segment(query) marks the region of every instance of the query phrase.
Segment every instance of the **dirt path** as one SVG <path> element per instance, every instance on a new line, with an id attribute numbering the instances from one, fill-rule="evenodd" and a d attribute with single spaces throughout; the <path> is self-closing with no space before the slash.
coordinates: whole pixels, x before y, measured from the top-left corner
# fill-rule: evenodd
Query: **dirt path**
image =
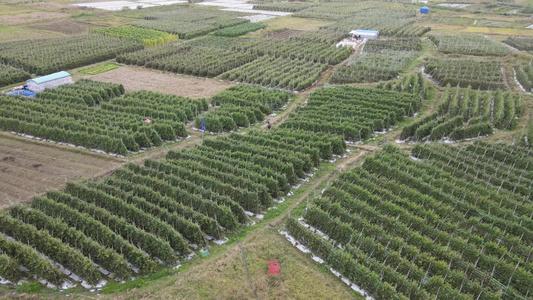
<path id="1" fill-rule="evenodd" d="M 521 92 L 521 90 L 519 86 L 515 83 L 514 76 L 513 66 L 511 66 L 506 62 L 501 62 L 502 72 L 504 77 L 504 81 L 509 91 L 517 92 Z"/>
<path id="2" fill-rule="evenodd" d="M 309 196 L 311 192 L 315 190 L 322 184 L 327 181 L 335 179 L 338 174 L 347 167 L 355 164 L 365 157 L 368 153 L 367 151 L 352 151 L 350 154 L 336 162 L 337 164 L 335 169 L 317 178 L 313 178 L 308 185 L 305 185 L 301 188 L 306 190 L 286 211 L 271 222 L 270 222 L 269 226 L 276 227 L 281 224 L 281 222 L 289 216 L 291 212 L 303 202 Z"/>

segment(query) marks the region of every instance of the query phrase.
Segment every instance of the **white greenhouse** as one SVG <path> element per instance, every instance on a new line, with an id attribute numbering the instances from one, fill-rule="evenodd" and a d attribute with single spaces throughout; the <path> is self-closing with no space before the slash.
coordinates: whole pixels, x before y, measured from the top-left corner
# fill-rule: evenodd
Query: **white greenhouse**
<path id="1" fill-rule="evenodd" d="M 379 31 L 358 29 L 350 32 L 351 36 L 355 38 L 366 39 L 378 39 L 379 35 Z"/>
<path id="2" fill-rule="evenodd" d="M 40 77 L 27 80 L 27 85 L 29 90 L 33 92 L 42 92 L 46 88 L 52 88 L 60 86 L 66 84 L 72 84 L 73 82 L 71 76 L 68 72 L 64 71 L 59 72 Z"/>

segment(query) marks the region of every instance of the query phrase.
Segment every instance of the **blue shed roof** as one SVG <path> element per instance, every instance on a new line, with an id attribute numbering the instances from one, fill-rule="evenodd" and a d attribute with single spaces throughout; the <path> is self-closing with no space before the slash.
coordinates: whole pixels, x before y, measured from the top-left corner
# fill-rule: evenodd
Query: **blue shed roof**
<path id="1" fill-rule="evenodd" d="M 40 84 L 58 79 L 59 79 L 71 76 L 68 72 L 64 71 L 60 71 L 60 72 L 55 73 L 40 77 L 27 80 L 29 81 L 36 82 L 34 83 Z"/>
<path id="2" fill-rule="evenodd" d="M 357 29 L 356 32 L 359 33 L 366 33 L 379 34 L 379 31 L 371 30 L 367 30 Z"/>

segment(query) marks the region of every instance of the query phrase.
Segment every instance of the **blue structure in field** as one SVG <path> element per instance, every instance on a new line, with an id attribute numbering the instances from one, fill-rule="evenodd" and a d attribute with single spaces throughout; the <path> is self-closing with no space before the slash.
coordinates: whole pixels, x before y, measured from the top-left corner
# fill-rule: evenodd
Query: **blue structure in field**
<path id="1" fill-rule="evenodd" d="M 6 93 L 6 95 L 19 95 L 26 96 L 32 98 L 36 97 L 35 96 L 35 93 L 27 90 L 17 90 L 19 91 L 9 92 L 11 93 Z"/>
<path id="2" fill-rule="evenodd" d="M 426 6 L 422 7 L 420 10 L 420 14 L 429 14 L 429 8 Z"/>

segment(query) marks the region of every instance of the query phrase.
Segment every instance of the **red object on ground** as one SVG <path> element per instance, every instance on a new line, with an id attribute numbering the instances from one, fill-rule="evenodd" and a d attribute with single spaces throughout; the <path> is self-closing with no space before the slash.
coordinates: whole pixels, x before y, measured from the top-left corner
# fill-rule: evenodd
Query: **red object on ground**
<path id="1" fill-rule="evenodd" d="M 266 273 L 269 275 L 279 275 L 280 273 L 280 269 L 281 265 L 277 259 L 273 259 L 275 260 L 263 260 L 269 263 L 269 271 Z"/>
<path id="2" fill-rule="evenodd" d="M 153 122 L 149 119 L 144 120 L 145 123 L 151 123 Z"/>

